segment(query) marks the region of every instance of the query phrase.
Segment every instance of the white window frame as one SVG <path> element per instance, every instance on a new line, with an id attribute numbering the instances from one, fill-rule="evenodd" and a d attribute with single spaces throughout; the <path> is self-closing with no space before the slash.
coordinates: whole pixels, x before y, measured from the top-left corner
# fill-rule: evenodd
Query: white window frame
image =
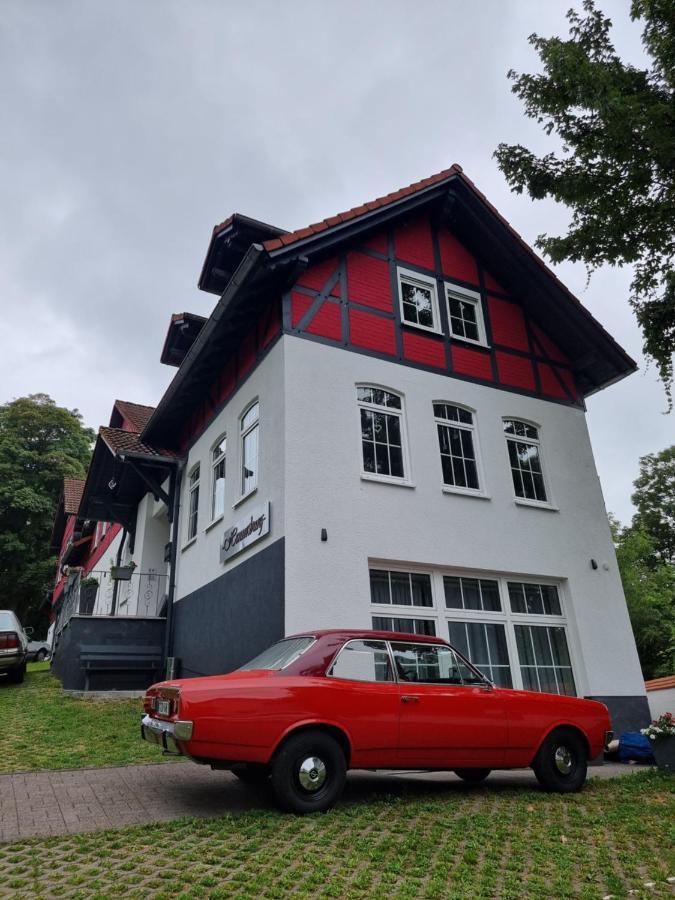
<path id="1" fill-rule="evenodd" d="M 488 347 L 483 312 L 482 301 L 480 293 L 451 282 L 444 282 L 444 288 L 449 334 L 452 339 L 484 347 Z M 457 299 L 469 303 L 476 309 L 476 325 L 480 336 L 477 340 L 453 332 L 450 304 L 450 298 Z"/>
<path id="2" fill-rule="evenodd" d="M 437 284 L 436 279 L 413 270 L 397 266 L 397 280 L 401 321 L 406 326 L 437 334 L 442 334 L 439 310 Z M 404 282 L 418 286 L 431 291 L 431 299 L 432 327 L 413 322 L 405 318 L 404 311 L 403 291 L 402 286 Z"/>
<path id="3" fill-rule="evenodd" d="M 238 443 L 239 451 L 238 482 L 239 497 L 234 505 L 235 507 L 257 491 L 259 480 L 260 456 L 260 423 L 261 419 L 259 398 L 255 398 L 247 404 L 238 419 L 239 438 Z M 244 485 L 244 447 L 245 439 L 253 433 L 257 428 L 257 444 L 256 457 L 255 484 L 246 491 Z M 254 406 L 258 407 L 256 420 L 244 429 L 243 424 L 245 419 Z"/>
<path id="4" fill-rule="evenodd" d="M 449 641 L 449 622 L 500 624 L 504 627 L 512 683 L 515 690 L 524 690 L 514 625 L 563 627 L 567 645 L 577 697 L 582 697 L 588 693 L 586 675 L 577 641 L 576 628 L 568 613 L 568 586 L 566 581 L 544 576 L 457 569 L 442 567 L 423 567 L 372 558 L 368 562 L 368 603 L 371 621 L 374 616 L 394 618 L 431 620 L 434 624 L 436 636 Z M 419 573 L 431 576 L 432 607 L 416 607 L 393 604 L 375 604 L 370 601 L 370 580 L 369 573 L 371 569 L 408 573 Z M 501 607 L 500 611 L 452 609 L 446 607 L 443 576 L 497 581 Z M 556 586 L 561 608 L 561 615 L 512 613 L 507 585 L 509 581 Z"/>
<path id="5" fill-rule="evenodd" d="M 189 472 L 187 478 L 187 501 L 186 530 L 184 547 L 191 545 L 197 538 L 199 526 L 199 509 L 201 474 L 201 465 L 199 461 L 194 463 Z M 192 497 L 195 492 L 197 493 L 196 508 L 194 512 L 194 532 L 192 532 L 192 522 L 193 518 L 192 505 Z M 197 479 L 193 482 L 194 474 L 197 473 Z"/>
<path id="6" fill-rule="evenodd" d="M 531 507 L 555 511 L 559 509 L 554 500 L 550 481 L 548 475 L 548 468 L 543 447 L 542 426 L 538 423 L 521 416 L 515 415 L 506 415 L 502 417 L 502 433 L 505 441 L 506 461 L 515 504 L 522 506 Z M 546 496 L 546 500 L 541 500 L 519 497 L 516 492 L 508 445 L 509 440 L 515 440 L 524 443 L 530 443 L 537 446 L 543 483 Z M 504 424 L 508 421 L 515 421 L 537 429 L 537 439 L 527 438 L 520 438 L 516 436 L 507 434 L 504 430 Z"/>
<path id="7" fill-rule="evenodd" d="M 437 399 L 432 401 L 432 410 L 435 428 L 435 439 L 438 444 L 438 425 L 463 429 L 471 433 L 479 485 L 477 489 L 446 484 L 443 477 L 442 464 L 440 446 L 438 448 L 438 455 L 441 466 L 442 489 L 443 493 L 477 497 L 483 499 L 491 499 L 487 492 L 478 431 L 478 423 L 476 410 L 464 404 L 448 400 Z M 434 409 L 435 404 L 441 404 L 455 407 L 469 413 L 472 417 L 472 424 L 457 422 L 436 416 Z"/>
<path id="8" fill-rule="evenodd" d="M 224 432 L 212 445 L 210 449 L 210 453 L 211 467 L 210 466 L 211 478 L 210 509 L 210 524 L 213 524 L 223 518 L 225 510 L 225 485 L 223 489 L 222 509 L 218 512 L 215 512 L 216 470 L 222 462 L 224 464 L 223 481 L 226 479 L 227 465 L 227 436 Z M 226 448 L 214 459 L 214 451 L 224 442 Z"/>
<path id="9" fill-rule="evenodd" d="M 383 385 L 366 382 L 358 382 L 355 387 L 358 416 L 358 442 L 361 473 L 361 480 L 374 481 L 408 487 L 414 487 L 411 477 L 411 468 L 405 414 L 405 397 L 401 392 Z M 364 465 L 361 419 L 361 409 L 397 416 L 399 420 L 403 469 L 403 477 L 380 474 L 366 471 Z M 369 388 L 375 390 L 380 390 L 398 397 L 401 402 L 401 409 L 382 406 L 358 398 L 358 388 Z"/>

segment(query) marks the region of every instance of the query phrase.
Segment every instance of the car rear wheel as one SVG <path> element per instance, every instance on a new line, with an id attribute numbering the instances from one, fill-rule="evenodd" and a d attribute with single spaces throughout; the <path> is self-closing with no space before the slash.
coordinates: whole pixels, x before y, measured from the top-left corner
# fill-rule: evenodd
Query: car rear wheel
<path id="1" fill-rule="evenodd" d="M 459 769 L 455 769 L 454 772 L 458 777 L 467 782 L 476 784 L 485 780 L 491 772 L 491 769 L 483 768 L 463 768 Z"/>
<path id="2" fill-rule="evenodd" d="M 250 785 L 262 784 L 268 781 L 270 774 L 270 770 L 268 766 L 260 764 L 243 764 L 232 767 L 231 771 L 242 783 Z"/>
<path id="3" fill-rule="evenodd" d="M 320 731 L 307 731 L 291 736 L 277 751 L 271 766 L 271 781 L 277 802 L 282 809 L 299 814 L 324 811 L 334 805 L 343 790 L 346 777 L 346 760 L 341 747 L 331 736 Z"/>
<path id="4" fill-rule="evenodd" d="M 9 681 L 13 683 L 23 683 L 25 676 L 26 671 L 26 667 L 25 663 L 21 667 L 14 669 L 8 671 L 7 676 Z"/>
<path id="5" fill-rule="evenodd" d="M 45 660 L 47 656 L 47 654 L 46 650 L 42 649 L 37 652 L 36 657 L 36 661 L 37 661 L 41 662 Z"/>
<path id="6" fill-rule="evenodd" d="M 543 742 L 532 763 L 532 767 L 539 783 L 548 791 L 566 793 L 580 790 L 586 780 L 587 766 L 587 750 L 585 742 L 579 733 L 570 728 L 560 728 L 551 733 Z"/>

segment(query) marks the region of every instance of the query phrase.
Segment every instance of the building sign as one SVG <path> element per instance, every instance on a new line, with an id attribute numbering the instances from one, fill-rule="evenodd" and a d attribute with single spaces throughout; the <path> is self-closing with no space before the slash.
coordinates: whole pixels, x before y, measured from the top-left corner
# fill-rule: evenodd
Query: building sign
<path id="1" fill-rule="evenodd" d="M 220 552 L 220 562 L 224 563 L 237 554 L 269 533 L 270 529 L 270 501 L 255 508 L 243 519 L 231 526 L 226 530 L 221 543 Z"/>

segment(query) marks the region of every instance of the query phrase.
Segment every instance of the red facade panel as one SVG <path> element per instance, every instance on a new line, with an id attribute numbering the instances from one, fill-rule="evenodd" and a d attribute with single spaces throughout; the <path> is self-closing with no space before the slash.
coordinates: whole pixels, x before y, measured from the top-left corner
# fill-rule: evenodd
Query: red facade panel
<path id="1" fill-rule="evenodd" d="M 342 338 L 342 333 L 341 308 L 340 304 L 326 300 L 321 306 L 310 322 L 306 329 L 308 333 L 332 339 L 340 342 Z"/>
<path id="2" fill-rule="evenodd" d="M 363 243 L 363 246 L 386 255 L 388 254 L 388 245 L 387 234 L 381 233 L 373 236 Z"/>
<path id="3" fill-rule="evenodd" d="M 542 393 L 549 396 L 568 399 L 568 394 L 561 383 L 556 376 L 551 366 L 543 363 L 538 363 L 537 366 L 539 374 L 541 389 Z"/>
<path id="4" fill-rule="evenodd" d="M 263 348 L 267 347 L 281 332 L 281 307 L 279 302 L 273 302 L 270 308 L 267 318 L 261 322 L 259 336 L 259 345 Z"/>
<path id="5" fill-rule="evenodd" d="M 396 344 L 393 320 L 358 310 L 350 309 L 349 314 L 350 336 L 351 343 L 356 346 L 393 356 L 396 354 Z"/>
<path id="6" fill-rule="evenodd" d="M 428 269 L 435 269 L 435 263 L 431 228 L 428 219 L 419 219 L 396 229 L 394 237 L 395 254 L 398 261 L 409 262 Z"/>
<path id="7" fill-rule="evenodd" d="M 239 346 L 238 355 L 238 378 L 241 379 L 252 369 L 256 361 L 256 340 L 255 331 L 252 331 L 246 335 Z"/>
<path id="8" fill-rule="evenodd" d="M 504 294 L 508 293 L 499 282 L 495 279 L 486 271 L 484 271 L 484 280 L 485 286 L 488 291 L 495 291 Z"/>
<path id="9" fill-rule="evenodd" d="M 452 354 L 452 364 L 453 368 L 457 373 L 466 375 L 483 380 L 493 381 L 493 377 L 491 361 L 489 353 L 453 345 L 451 352 Z"/>
<path id="10" fill-rule="evenodd" d="M 444 344 L 439 341 L 419 335 L 407 332 L 403 333 L 403 354 L 405 359 L 430 366 L 445 369 L 446 365 Z"/>
<path id="11" fill-rule="evenodd" d="M 488 297 L 489 314 L 493 339 L 495 343 L 528 352 L 530 349 L 523 312 L 519 305 L 492 297 Z"/>
<path id="12" fill-rule="evenodd" d="M 442 269 L 444 275 L 474 284 L 478 286 L 478 272 L 476 263 L 473 257 L 459 241 L 446 229 L 439 229 L 438 237 Z"/>
<path id="13" fill-rule="evenodd" d="M 576 384 L 573 373 L 567 369 L 559 367 L 553 367 L 569 391 L 570 397 L 576 400 L 578 397 L 578 393 Z"/>
<path id="14" fill-rule="evenodd" d="M 569 362 L 568 358 L 557 346 L 535 323 L 531 325 L 533 336 L 542 354 L 551 359 L 556 361 L 565 363 Z"/>
<path id="15" fill-rule="evenodd" d="M 304 294 L 293 292 L 291 296 L 291 323 L 293 328 L 297 328 L 301 320 L 312 304 L 315 298 Z"/>
<path id="16" fill-rule="evenodd" d="M 309 266 L 296 283 L 319 292 L 323 290 L 326 283 L 336 272 L 338 267 L 338 260 L 334 257 Z M 339 292 L 339 281 L 336 288 Z"/>
<path id="17" fill-rule="evenodd" d="M 534 391 L 536 385 L 532 363 L 529 359 L 511 354 L 506 352 L 497 351 L 495 355 L 496 359 L 499 383 L 516 387 L 523 389 Z"/>
<path id="18" fill-rule="evenodd" d="M 392 311 L 392 303 L 389 267 L 388 262 L 356 252 L 350 252 L 347 256 L 347 293 L 351 301 L 386 311 Z"/>

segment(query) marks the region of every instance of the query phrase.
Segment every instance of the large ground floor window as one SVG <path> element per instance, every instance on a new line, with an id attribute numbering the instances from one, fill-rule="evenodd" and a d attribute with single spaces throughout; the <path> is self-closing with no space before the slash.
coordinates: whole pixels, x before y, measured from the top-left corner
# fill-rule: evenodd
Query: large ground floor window
<path id="1" fill-rule="evenodd" d="M 569 646 L 567 622 L 560 583 L 553 580 L 514 578 L 481 573 L 480 577 L 453 571 L 431 570 L 409 571 L 379 563 L 370 565 L 371 605 L 372 628 L 414 634 L 437 635 L 447 639 L 498 686 L 576 696 L 577 692 Z"/>

